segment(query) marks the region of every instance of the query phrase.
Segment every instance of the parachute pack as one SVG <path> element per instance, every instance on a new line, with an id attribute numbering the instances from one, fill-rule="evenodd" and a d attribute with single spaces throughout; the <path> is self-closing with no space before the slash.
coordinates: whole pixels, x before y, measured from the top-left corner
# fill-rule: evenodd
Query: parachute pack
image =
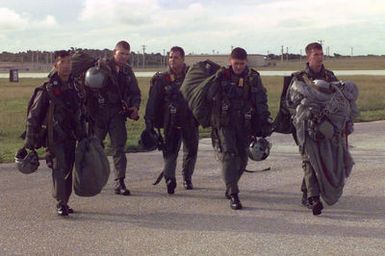
<path id="1" fill-rule="evenodd" d="M 292 80 L 292 76 L 284 76 L 283 86 L 280 98 L 279 110 L 275 119 L 273 123 L 273 128 L 274 132 L 286 134 L 293 134 L 295 133 L 295 129 L 293 125 L 292 124 L 291 118 L 291 114 L 287 108 L 286 105 L 286 96 L 288 88 Z"/>
<path id="2" fill-rule="evenodd" d="M 108 160 L 105 154 L 100 142 L 98 138 L 91 136 L 80 141 L 77 146 L 75 152 L 75 168 L 73 172 L 73 184 L 74 190 L 76 195 L 86 197 L 94 196 L 100 193 L 103 188 L 106 184 L 108 180 L 110 173 L 110 168 Z"/>
<path id="3" fill-rule="evenodd" d="M 202 127 L 209 127 L 210 125 L 211 110 L 212 108 L 211 104 L 207 100 L 206 95 L 215 77 L 215 73 L 219 70 L 221 66 L 209 60 L 198 62 L 192 65 L 187 73 L 182 85 L 180 89 L 183 96 L 186 100 L 190 109 L 191 109 L 194 116 Z"/>
<path id="4" fill-rule="evenodd" d="M 89 68 L 95 65 L 97 60 L 93 57 L 86 53 L 82 51 L 77 51 L 71 56 L 72 66 L 72 74 L 76 77 L 80 76 L 86 72 Z"/>

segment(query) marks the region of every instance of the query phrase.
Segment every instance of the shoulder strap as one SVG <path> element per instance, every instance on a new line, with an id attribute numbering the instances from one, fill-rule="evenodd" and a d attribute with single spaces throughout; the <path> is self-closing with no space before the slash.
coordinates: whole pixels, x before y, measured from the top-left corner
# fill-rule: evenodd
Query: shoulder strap
<path id="1" fill-rule="evenodd" d="M 47 116 L 47 127 L 48 137 L 48 141 L 47 145 L 50 152 L 51 153 L 53 154 L 53 144 L 54 124 L 54 120 L 53 116 L 54 116 L 55 105 L 58 101 L 55 96 L 54 97 L 52 90 L 47 86 L 50 86 L 50 82 L 46 82 L 43 86 L 45 87 L 43 88 L 47 91 L 49 98 L 49 104 Z"/>
<path id="2" fill-rule="evenodd" d="M 49 104 L 47 120 L 48 139 L 48 148 L 53 154 L 52 148 L 53 150 L 53 130 L 54 122 L 53 118 L 54 110 L 54 104 L 52 100 L 50 98 Z"/>
<path id="3" fill-rule="evenodd" d="M 265 91 L 266 93 L 266 89 L 261 82 L 260 84 L 259 82 L 260 78 L 260 74 L 254 69 L 250 69 L 248 76 L 247 82 L 249 85 L 249 92 L 251 93 L 255 93 L 260 89 Z M 256 88 L 259 87 L 261 88 Z"/>
<path id="4" fill-rule="evenodd" d="M 333 72 L 327 69 L 325 69 L 325 80 L 329 82 L 332 82 L 337 80 L 337 79 Z"/>

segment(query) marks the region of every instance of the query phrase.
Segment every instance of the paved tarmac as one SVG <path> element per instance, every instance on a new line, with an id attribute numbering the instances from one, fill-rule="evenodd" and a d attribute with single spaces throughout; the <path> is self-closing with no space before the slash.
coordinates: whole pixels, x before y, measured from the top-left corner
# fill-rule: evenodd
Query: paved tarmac
<path id="1" fill-rule="evenodd" d="M 315 217 L 310 211 L 300 205 L 301 194 L 299 190 L 302 178 L 301 161 L 297 149 L 290 136 L 276 134 L 272 136 L 273 147 L 270 157 L 262 162 L 249 162 L 248 169 L 257 171 L 270 166 L 270 171 L 244 174 L 240 182 L 240 197 L 244 206 L 244 210 L 236 211 L 229 209 L 229 201 L 224 198 L 224 189 L 219 163 L 215 161 L 209 139 L 201 140 L 197 166 L 193 179 L 195 189 L 189 192 L 183 189 L 179 162 L 177 179 L 178 185 L 175 195 L 168 195 L 163 181 L 157 186 L 151 185 L 159 173 L 162 163 L 160 152 L 138 153 L 128 154 L 128 185 L 133 195 L 126 197 L 113 195 L 112 178 L 102 192 L 95 197 L 84 198 L 73 195 L 69 203 L 77 213 L 64 218 L 55 215 L 55 202 L 51 196 L 51 173 L 43 162 L 36 173 L 29 175 L 20 174 L 12 164 L 0 164 L 0 255 L 214 255 L 385 255 L 385 121 L 356 124 L 354 134 L 350 137 L 351 151 L 356 163 L 345 187 L 344 194 L 337 204 L 325 207 L 322 215 Z"/>

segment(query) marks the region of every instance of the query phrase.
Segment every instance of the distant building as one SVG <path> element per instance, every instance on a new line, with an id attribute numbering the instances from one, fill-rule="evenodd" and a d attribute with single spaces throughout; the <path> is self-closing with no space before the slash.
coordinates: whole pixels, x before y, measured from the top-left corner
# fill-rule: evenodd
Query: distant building
<path id="1" fill-rule="evenodd" d="M 186 55 L 185 58 L 185 62 L 187 65 L 191 65 L 196 62 L 203 61 L 208 59 L 219 64 L 219 65 L 224 66 L 228 65 L 229 61 L 229 55 L 224 55 L 220 54 L 216 55 L 203 54 L 201 55 Z M 257 67 L 264 66 L 266 65 L 265 56 L 266 55 L 254 54 L 248 54 L 248 62 L 250 67 Z"/>

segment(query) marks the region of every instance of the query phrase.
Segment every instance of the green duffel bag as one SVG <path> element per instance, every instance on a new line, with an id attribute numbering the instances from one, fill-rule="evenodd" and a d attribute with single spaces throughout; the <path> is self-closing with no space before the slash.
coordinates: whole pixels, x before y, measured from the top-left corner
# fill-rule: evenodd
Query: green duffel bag
<path id="1" fill-rule="evenodd" d="M 110 173 L 110 168 L 108 160 L 101 145 L 100 140 L 94 136 L 93 136 L 82 139 L 79 143 L 76 148 L 75 153 L 75 168 L 73 172 L 73 184 L 74 190 L 76 195 L 86 197 L 94 196 L 100 193 L 103 188 L 106 184 L 108 180 Z"/>
<path id="2" fill-rule="evenodd" d="M 198 62 L 190 66 L 182 85 L 180 89 L 183 96 L 187 102 L 194 116 L 201 126 L 206 127 L 210 127 L 210 120 L 212 105 L 207 99 L 206 95 L 215 77 L 215 73 L 219 70 L 221 66 L 209 60 Z"/>
<path id="3" fill-rule="evenodd" d="M 72 74 L 76 77 L 80 76 L 86 72 L 90 67 L 95 66 L 97 60 L 85 52 L 81 51 L 82 50 L 78 50 L 72 54 L 71 59 L 72 70 Z"/>

